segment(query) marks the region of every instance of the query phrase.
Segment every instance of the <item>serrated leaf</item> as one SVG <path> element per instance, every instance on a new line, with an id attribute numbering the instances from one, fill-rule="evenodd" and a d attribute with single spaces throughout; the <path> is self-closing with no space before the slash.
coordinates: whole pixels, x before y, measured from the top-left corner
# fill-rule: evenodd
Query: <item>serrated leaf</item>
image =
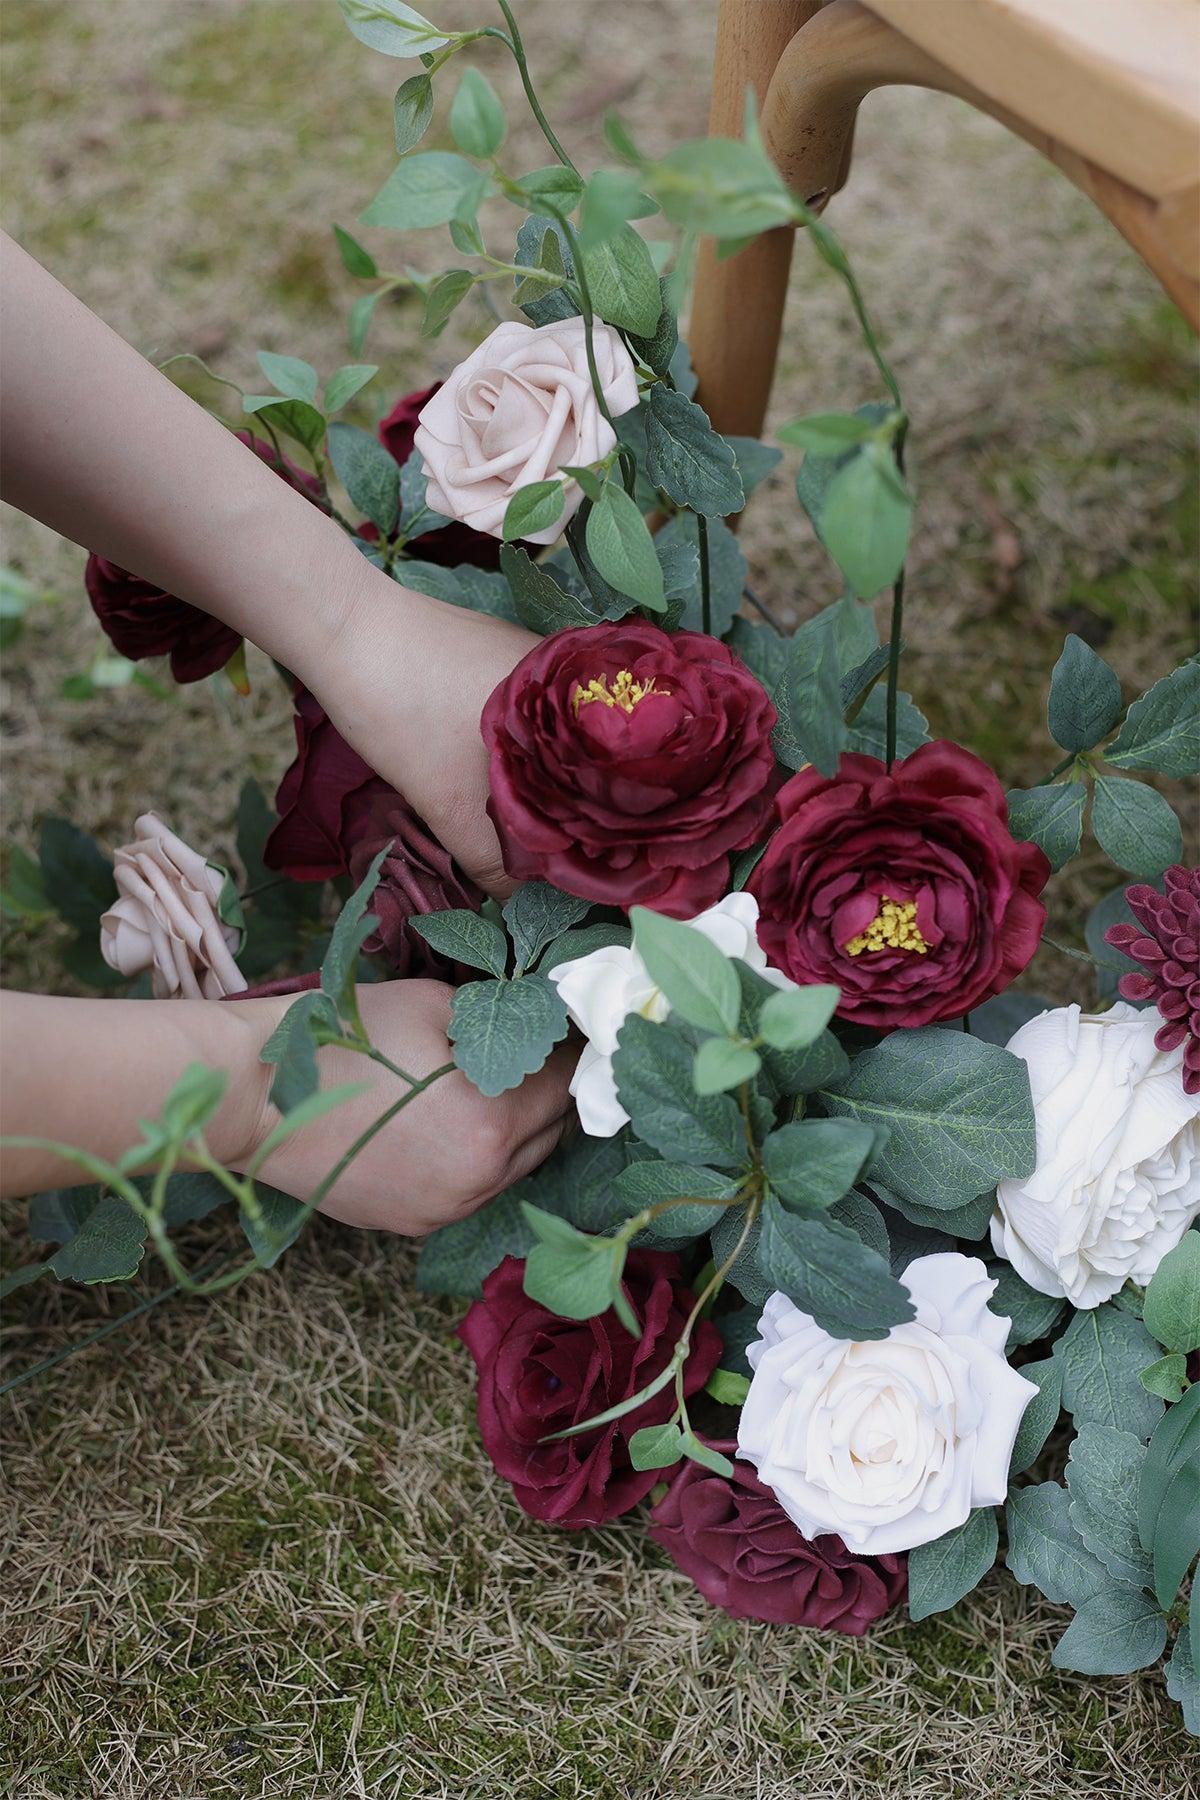
<path id="1" fill-rule="evenodd" d="M 748 571 L 746 561 L 736 536 L 721 518 L 710 518 L 708 524 L 711 628 L 714 636 L 724 638 L 735 622 L 741 603 Z M 686 567 L 691 584 L 684 595 L 685 604 L 679 623 L 683 629 L 700 631 L 703 625 L 698 552 L 698 520 L 691 512 L 680 513 L 658 532 L 654 540 L 657 553 L 665 569 L 671 566 L 671 558 L 687 556 Z M 671 591 L 679 598 L 678 589 L 671 583 Z"/>
<path id="2" fill-rule="evenodd" d="M 1138 1538 L 1137 1504 L 1145 1447 L 1134 1435 L 1084 1421 L 1072 1443 L 1065 1472 L 1071 1522 L 1090 1552 L 1102 1561 L 1114 1580 L 1150 1587 L 1152 1578 L 1151 1563 Z"/>
<path id="3" fill-rule="evenodd" d="M 455 993 L 448 1035 L 454 1045 L 454 1062 L 484 1095 L 492 1098 L 514 1087 L 542 1067 L 555 1044 L 566 1036 L 569 1023 L 566 1008 L 552 984 L 541 975 L 529 974 L 516 981 L 499 980 L 470 983 Z"/>
<path id="4" fill-rule="evenodd" d="M 880 1181 L 903 1197 L 929 1207 L 961 1206 L 1006 1177 L 1024 1178 L 1033 1172 L 1036 1161 L 1036 1139 L 1028 1072 L 1023 1062 L 1009 1052 L 966 1035 L 935 1027 L 893 1034 L 858 1057 L 842 1077 L 822 1092 L 827 1110 L 890 1129 L 873 1169 Z"/>
<path id="5" fill-rule="evenodd" d="M 746 498 L 732 449 L 712 427 L 706 413 L 693 401 L 659 381 L 651 387 L 646 408 L 647 473 L 652 483 L 692 511 L 710 516 L 725 516 L 741 511 Z"/>
<path id="6" fill-rule="evenodd" d="M 908 1556 L 909 1600 L 910 1618 L 917 1621 L 950 1608 L 975 1588 L 995 1563 L 998 1546 L 998 1529 L 995 1508 L 981 1507 L 973 1510 L 962 1524 L 938 1539 L 915 1547 Z"/>
<path id="7" fill-rule="evenodd" d="M 452 962 L 463 964 L 502 978 L 507 968 L 508 946 L 504 933 L 497 924 L 466 908 L 454 909 L 412 917 L 409 925 L 437 952 Z"/>
<path id="8" fill-rule="evenodd" d="M 503 915 L 513 942 L 518 968 L 529 968 L 536 962 L 545 948 L 556 938 L 583 919 L 591 903 L 568 894 L 547 883 L 528 882 L 518 889 L 504 905 Z M 503 967 L 491 971 L 502 975 Z"/>
<path id="9" fill-rule="evenodd" d="M 1142 1389 L 1137 1375 L 1156 1356 L 1157 1346 L 1140 1320 L 1108 1302 L 1097 1308 L 1076 1313 L 1062 1337 L 1055 1344 L 1054 1355 L 1063 1361 L 1063 1403 L 1079 1427 L 1089 1420 L 1116 1430 L 1129 1431 L 1142 1440 L 1149 1436 L 1163 1412 L 1162 1402 Z"/>
<path id="10" fill-rule="evenodd" d="M 1120 768 L 1153 771 L 1179 779 L 1200 772 L 1200 659 L 1193 657 L 1158 682 L 1131 704 L 1118 735 L 1105 754 L 1106 761 Z"/>
<path id="11" fill-rule="evenodd" d="M 1086 784 L 1081 781 L 1071 781 L 1026 789 L 1010 789 L 1007 794 L 1010 831 L 1016 840 L 1034 842 L 1044 850 L 1053 870 L 1059 870 L 1078 852 L 1081 841 L 1084 809 L 1087 793 Z"/>
<path id="12" fill-rule="evenodd" d="M 1008 1540 L 1006 1560 L 1009 1571 L 1019 1583 L 1036 1586 L 1051 1602 L 1079 1607 L 1110 1583 L 1103 1564 L 1089 1552 L 1071 1522 L 1067 1490 L 1054 1481 L 1019 1488 L 1010 1494 L 1006 1512 Z"/>
<path id="13" fill-rule="evenodd" d="M 1026 1407 L 1019 1424 L 1010 1460 L 1010 1479 L 1026 1471 L 1039 1456 L 1061 1414 L 1062 1364 L 1051 1356 L 1036 1362 L 1023 1364 L 1019 1373 L 1038 1387 L 1038 1394 Z"/>
<path id="14" fill-rule="evenodd" d="M 1052 1653 L 1053 1666 L 1089 1675 L 1119 1675 L 1132 1673 L 1157 1660 L 1166 1644 L 1166 1622 L 1151 1596 L 1128 1585 L 1109 1586 L 1084 1601 Z"/>
<path id="15" fill-rule="evenodd" d="M 1097 653 L 1077 635 L 1069 634 L 1052 672 L 1047 705 L 1048 722 L 1052 737 L 1064 750 L 1078 753 L 1092 748 L 1115 724 L 1121 709 L 1121 691 L 1119 678 Z"/>
<path id="16" fill-rule="evenodd" d="M 720 1215 L 720 1207 L 736 1198 L 739 1186 L 737 1181 L 716 1171 L 699 1166 L 648 1160 L 631 1164 L 616 1175 L 612 1185 L 614 1194 L 619 1197 L 625 1217 L 630 1217 L 648 1207 L 667 1200 L 680 1202 L 659 1215 L 647 1228 L 652 1235 L 659 1237 L 694 1237 L 712 1229 Z M 702 1204 L 707 1199 L 714 1203 Z"/>
<path id="17" fill-rule="evenodd" d="M 628 1018 L 620 1029 L 613 1067 L 619 1098 L 638 1136 L 668 1161 L 713 1163 L 718 1167 L 741 1168 L 749 1158 L 742 1119 L 735 1102 L 726 1095 L 703 1097 L 696 1095 L 692 1078 L 692 1054 L 681 1038 L 666 1025 L 652 1023 L 635 1015 Z"/>
<path id="18" fill-rule="evenodd" d="M 1160 1262 L 1146 1289 L 1143 1316 L 1146 1327 L 1164 1348 L 1186 1354 L 1200 1348 L 1200 1231 L 1188 1230 L 1180 1241 Z"/>
<path id="19" fill-rule="evenodd" d="M 328 438 L 329 454 L 334 470 L 353 503 L 387 536 L 394 532 L 400 513 L 400 470 L 395 461 L 374 436 L 354 425 L 339 421 L 329 425 Z"/>
<path id="20" fill-rule="evenodd" d="M 842 673 L 836 638 L 833 630 L 799 632 L 791 639 L 785 682 L 786 715 L 804 758 L 826 776 L 836 775 L 840 755 L 848 740 L 841 696 Z"/>
<path id="21" fill-rule="evenodd" d="M 668 296 L 668 283 L 660 277 L 660 294 L 662 309 L 657 325 L 652 333 L 642 336 L 631 332 L 631 346 L 639 359 L 656 373 L 664 375 L 668 372 L 679 343 L 677 318 Z"/>
<path id="22" fill-rule="evenodd" d="M 465 1219 L 456 1220 L 432 1233 L 422 1244 L 416 1268 L 416 1286 L 424 1293 L 479 1298 L 482 1293 L 482 1283 L 507 1255 L 524 1258 L 535 1239 L 521 1204 L 532 1196 L 532 1184 L 521 1181 L 495 1197 Z"/>
<path id="23" fill-rule="evenodd" d="M 101 1193 L 93 1188 L 91 1203 L 79 1221 L 74 1232 L 48 1262 L 50 1270 L 58 1280 L 71 1280 L 86 1284 L 128 1280 L 135 1274 L 142 1260 L 147 1227 L 119 1195 Z"/>
<path id="24" fill-rule="evenodd" d="M 801 1217 L 786 1211 L 773 1196 L 768 1196 L 762 1211 L 762 1234 L 758 1247 L 759 1262 L 772 1287 L 784 1293 L 833 1337 L 856 1341 L 885 1339 L 893 1327 L 916 1317 L 908 1291 L 891 1274 L 886 1260 L 867 1247 L 855 1232 L 828 1219 Z"/>
<path id="25" fill-rule="evenodd" d="M 524 549 L 506 542 L 500 552 L 501 565 L 512 592 L 516 614 L 521 623 L 540 636 L 548 636 L 557 631 L 596 624 L 599 616 L 583 604 L 577 596 L 560 586 L 543 566 L 534 563 Z"/>

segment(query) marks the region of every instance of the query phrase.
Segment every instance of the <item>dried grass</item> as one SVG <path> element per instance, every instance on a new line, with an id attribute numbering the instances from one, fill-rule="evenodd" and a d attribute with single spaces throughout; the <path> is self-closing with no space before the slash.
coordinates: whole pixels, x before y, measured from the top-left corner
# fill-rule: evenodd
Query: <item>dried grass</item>
<path id="1" fill-rule="evenodd" d="M 410 1250 L 321 1223 L 276 1272 L 217 1301 L 165 1306 L 6 1401 L 0 1790 L 16 1799 L 291 1797 L 797 1800 L 1151 1798 L 1198 1792 L 1195 1758 L 1156 1675 L 1092 1683 L 1049 1667 L 1061 1615 L 999 1576 L 946 1619 L 887 1623 L 863 1643 L 726 1621 L 648 1546 L 638 1520 L 575 1539 L 529 1524 L 490 1472 L 474 1437 L 467 1359 L 452 1337 L 453 1311 L 413 1293 Z M 911 684 L 936 724 L 982 746 L 1013 782 L 1035 779 L 1053 760 L 1037 691 L 1068 627 L 1099 637 L 1132 694 L 1193 640 L 1195 418 L 1192 349 L 1153 283 L 1108 227 L 1032 152 L 952 101 L 889 92 L 864 109 L 853 184 L 832 211 L 884 326 L 912 408 L 923 506 L 910 603 Z M 391 166 L 387 102 L 396 67 L 357 47 L 322 0 L 6 0 L 7 225 L 134 343 L 156 355 L 199 346 L 236 379 L 252 385 L 256 347 L 300 351 L 326 370 L 345 360 L 343 314 L 354 291 L 327 244 L 326 220 L 348 223 Z M 270 784 L 287 756 L 286 708 L 262 662 L 249 704 L 206 689 L 159 703 L 135 693 L 75 706 L 57 690 L 99 642 L 79 590 L 80 552 L 10 515 L 4 557 L 64 596 L 40 615 L 5 668 L 6 835 L 28 843 L 37 815 L 58 807 L 110 841 L 151 801 L 196 842 L 227 845 L 235 790 L 247 769 Z M 652 150 L 702 126 L 712 0 L 611 0 L 602 8 L 523 0 L 541 86 L 583 158 L 598 154 L 601 111 L 612 99 Z M 872 384 L 839 290 L 799 245 L 774 418 L 870 396 Z M 830 573 L 779 474 L 745 520 L 744 541 L 763 598 L 794 619 L 831 597 Z M 82 1336 L 128 1297 L 38 1285 L 13 1297 L 7 1351 L 19 1367 Z M 436 345 L 419 344 L 412 310 L 385 313 L 372 344 L 393 393 L 452 365 L 481 323 L 468 313 Z M 23 985 L 69 986 L 41 938 L 10 945 L 9 978 Z M 1074 866 L 1060 908 L 1067 920 L 1114 875 L 1094 853 Z M 1037 985 L 1065 996 L 1077 970 L 1045 951 Z M 524 127 L 514 132 L 513 165 L 545 160 Z M 438 2 L 437 17 L 475 23 L 488 9 Z M 27 1254 L 18 1207 L 5 1213 L 12 1256 Z M 486 66 L 508 100 L 516 91 L 497 49 Z M 198 1227 L 197 1255 L 222 1232 Z"/>

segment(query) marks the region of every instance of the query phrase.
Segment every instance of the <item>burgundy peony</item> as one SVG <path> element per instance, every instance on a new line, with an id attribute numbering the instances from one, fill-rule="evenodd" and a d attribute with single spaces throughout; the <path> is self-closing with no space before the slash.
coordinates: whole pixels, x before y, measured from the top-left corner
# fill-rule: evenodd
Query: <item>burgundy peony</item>
<path id="1" fill-rule="evenodd" d="M 445 527 L 413 538 L 405 545 L 406 553 L 420 560 L 451 568 L 465 562 L 481 568 L 498 569 L 501 541 L 455 521 Z M 378 434 L 381 442 L 397 462 L 403 465 L 412 453 L 419 412 L 443 384 L 435 383 L 428 388 L 402 397 L 379 425 Z"/>
<path id="2" fill-rule="evenodd" d="M 693 917 L 728 891 L 730 853 L 749 847 L 767 826 L 776 765 L 770 737 L 777 715 L 763 688 L 734 654 L 715 638 L 686 630 L 669 635 L 656 625 L 635 620 L 560 631 L 531 650 L 486 702 L 480 726 L 491 755 L 489 810 L 501 840 L 507 870 L 519 881 L 538 877 L 582 898 L 627 907 L 640 903 L 679 917 Z"/>
<path id="3" fill-rule="evenodd" d="M 300 881 L 326 879 L 349 873 L 351 847 L 358 841 L 380 801 L 400 797 L 338 733 L 314 695 L 297 686 L 294 721 L 298 754 L 283 776 L 275 799 L 279 820 L 269 837 L 263 854 L 266 865 Z"/>
<path id="4" fill-rule="evenodd" d="M 1040 942 L 1046 911 L 1039 898 L 1051 868 L 1039 847 L 1014 841 L 1008 827 L 1005 794 L 991 769 L 964 748 L 941 740 L 921 747 L 888 770 L 868 755 L 843 754 L 836 777 L 826 778 L 810 766 L 789 780 L 776 797 L 781 826 L 747 884 L 760 906 L 758 936 L 770 962 L 801 984 L 834 982 L 842 988 L 839 1017 L 876 1028 L 913 1027 L 958 1017 L 1008 986 L 1030 961 Z"/>
<path id="5" fill-rule="evenodd" d="M 811 1541 L 804 1538 L 749 1463 L 736 1459 L 729 1479 L 687 1459 L 680 1464 L 666 1495 L 652 1511 L 650 1534 L 709 1601 L 735 1617 L 835 1630 L 858 1636 L 904 1597 L 907 1586 L 907 1558 L 899 1553 L 867 1558 L 850 1553 L 838 1536 L 823 1535 Z M 735 1442 L 714 1446 L 730 1457 L 736 1457 Z"/>
<path id="6" fill-rule="evenodd" d="M 90 554 L 85 568 L 84 583 L 93 609 L 117 652 L 133 661 L 169 654 L 173 678 L 180 683 L 196 682 L 222 668 L 237 650 L 242 638 L 234 630 L 189 603 L 167 593 L 99 555 Z M 317 480 L 285 459 L 278 459 L 272 446 L 244 430 L 235 434 L 291 486 L 318 505 L 323 504 Z"/>
<path id="7" fill-rule="evenodd" d="M 666 1422 L 675 1407 L 673 1383 L 619 1419 L 576 1437 L 547 1443 L 540 1440 L 631 1397 L 667 1366 L 694 1298 L 679 1282 L 679 1261 L 673 1254 L 630 1252 L 625 1271 L 626 1293 L 643 1326 L 641 1340 L 634 1340 L 611 1310 L 585 1322 L 560 1318 L 523 1293 L 524 1262 L 510 1255 L 484 1280 L 483 1298 L 473 1304 L 458 1330 L 478 1370 L 477 1412 L 483 1445 L 499 1473 L 511 1483 L 520 1505 L 532 1518 L 578 1529 L 610 1520 L 634 1507 L 661 1478 L 660 1470 L 635 1471 L 628 1456 L 628 1440 L 641 1427 Z M 710 1321 L 695 1325 L 683 1383 L 688 1396 L 702 1388 L 721 1357 L 721 1339 Z"/>
<path id="8" fill-rule="evenodd" d="M 378 927 L 362 946 L 366 954 L 381 954 L 395 977 L 429 976 L 458 983 L 478 977 L 478 971 L 440 956 L 411 925 L 412 918 L 450 908 L 480 909 L 484 892 L 460 870 L 455 860 L 396 792 L 391 791 L 373 798 L 369 811 L 354 825 L 362 833 L 350 847 L 349 873 L 356 886 L 362 881 L 378 851 L 390 841 L 392 846 L 381 867 L 379 880 L 369 903 L 369 911 L 380 919 Z"/>
<path id="9" fill-rule="evenodd" d="M 1200 870 L 1173 865 L 1163 875 L 1164 895 L 1146 883 L 1128 887 L 1124 899 L 1143 929 L 1121 922 L 1106 930 L 1105 940 L 1141 965 L 1141 971 L 1122 976 L 1118 984 L 1121 995 L 1132 1002 L 1154 1001 L 1165 1022 L 1155 1035 L 1156 1047 L 1169 1053 L 1184 1044 L 1183 1087 L 1188 1094 L 1200 1093 Z"/>

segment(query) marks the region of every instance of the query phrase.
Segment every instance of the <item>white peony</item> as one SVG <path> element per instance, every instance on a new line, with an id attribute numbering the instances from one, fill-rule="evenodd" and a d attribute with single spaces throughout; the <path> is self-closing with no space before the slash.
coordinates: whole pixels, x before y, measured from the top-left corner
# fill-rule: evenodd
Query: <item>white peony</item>
<path id="1" fill-rule="evenodd" d="M 644 963 L 633 947 L 611 946 L 550 969 L 549 975 L 567 1006 L 571 1019 L 588 1040 L 570 1085 L 584 1132 L 597 1137 L 613 1136 L 629 1120 L 617 1094 L 612 1065 L 619 1030 L 626 1018 L 635 1013 L 651 1021 L 663 1021 L 671 1010 L 665 997 L 651 979 Z M 727 956 L 741 960 L 777 987 L 791 989 L 797 984 L 769 967 L 757 939 L 758 904 L 751 894 L 740 892 L 731 894 L 687 923 L 714 943 Z"/>
<path id="2" fill-rule="evenodd" d="M 1004 1354 L 1010 1322 L 990 1312 L 986 1303 L 996 1286 L 980 1260 L 954 1252 L 917 1258 L 900 1277 L 916 1307 L 916 1320 L 894 1327 L 883 1341 L 854 1342 L 833 1338 L 780 1292 L 768 1298 L 759 1325 L 760 1338 L 746 1352 L 754 1374 L 739 1422 L 738 1447 L 806 1538 L 836 1532 L 856 1554 L 897 1553 L 934 1540 L 963 1523 L 972 1509 L 1004 1501 L 1014 1440 L 1023 1413 L 1039 1389 L 1007 1365 Z"/>
<path id="3" fill-rule="evenodd" d="M 1186 1095 L 1182 1083 L 1183 1046 L 1166 1053 L 1154 1046 L 1161 1015 L 1119 1002 L 1103 1015 L 1084 1015 L 1077 1005 L 1046 1011 L 1020 1028 L 1006 1046 L 1028 1065 L 1036 1120 L 1037 1164 L 1031 1177 L 1000 1182 L 990 1230 L 994 1246 L 1038 1292 L 1067 1297 L 1077 1308 L 1092 1309 L 1115 1294 L 1129 1278 L 1144 1285 L 1200 1212 L 1200 1096 Z"/>
<path id="4" fill-rule="evenodd" d="M 575 317 L 537 327 L 506 320 L 448 377 L 420 412 L 414 441 L 428 472 L 428 506 L 483 533 L 500 538 L 508 503 L 519 488 L 556 477 L 564 466 L 588 466 L 604 458 L 616 443 L 616 433 L 600 411 L 589 373 L 583 319 Z M 638 405 L 635 365 L 616 330 L 598 321 L 592 335 L 599 380 L 610 414 L 615 418 Z M 579 507 L 584 494 L 574 478 L 564 476 L 564 506 L 553 525 L 527 534 L 527 542 L 552 543 Z"/>

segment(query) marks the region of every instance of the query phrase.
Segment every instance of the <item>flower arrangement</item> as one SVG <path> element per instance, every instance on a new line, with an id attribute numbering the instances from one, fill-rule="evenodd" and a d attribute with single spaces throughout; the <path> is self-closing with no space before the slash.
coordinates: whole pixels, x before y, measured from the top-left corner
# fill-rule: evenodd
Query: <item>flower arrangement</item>
<path id="1" fill-rule="evenodd" d="M 779 179 L 749 111 L 742 140 L 700 140 L 651 159 L 610 119 L 615 167 L 580 174 L 543 116 L 516 21 L 448 34 L 397 0 L 339 0 L 350 30 L 375 52 L 421 62 L 395 95 L 398 166 L 362 217 L 397 232 L 445 224 L 468 268 L 392 277 L 338 228 L 345 266 L 370 285 L 351 314 L 351 352 L 361 357 L 378 299 L 415 287 L 432 338 L 473 288 L 514 280 L 516 307 L 442 383 L 400 400 L 372 432 L 334 418 L 378 372 L 352 363 L 324 386 L 300 359 L 261 356 L 274 394 L 245 398 L 248 443 L 402 585 L 524 625 L 538 640 L 483 708 L 492 816 L 517 892 L 497 907 L 301 688 L 294 692 L 297 749 L 271 809 L 248 783 L 237 828 L 246 892 L 148 813 L 115 865 L 64 821 L 46 821 L 39 867 L 23 859 L 25 889 L 76 927 L 76 972 L 152 981 L 155 994 L 229 994 L 261 982 L 298 996 L 265 1050 L 285 1135 L 343 1095 L 319 1089 L 314 1048 L 333 1042 L 377 1059 L 355 1004 L 355 979 L 426 972 L 454 981 L 453 1062 L 485 1096 L 516 1088 L 574 1028 L 583 1040 L 573 1087 L 581 1124 L 539 1171 L 423 1244 L 418 1285 L 471 1301 L 458 1332 L 475 1367 L 482 1448 L 533 1520 L 579 1530 L 647 1507 L 649 1534 L 710 1601 L 737 1616 L 858 1633 L 905 1600 L 914 1620 L 953 1606 L 992 1570 L 1004 1525 L 1008 1572 L 1075 1612 L 1053 1660 L 1090 1675 L 1123 1674 L 1158 1661 L 1191 1729 L 1200 1731 L 1200 1607 L 1187 1601 L 1200 1519 L 1200 873 L 1183 868 L 1179 821 L 1143 775 L 1200 771 L 1200 658 L 1184 663 L 1124 710 L 1118 677 L 1079 637 L 1069 636 L 1048 683 L 1048 721 L 1064 758 L 1039 786 L 1013 790 L 967 747 L 935 740 L 901 682 L 905 557 L 915 501 L 905 468 L 909 418 L 843 248 Z M 777 434 L 802 455 L 797 494 L 839 574 L 843 592 L 789 637 L 742 614 L 746 568 L 729 523 L 782 452 L 716 432 L 700 405 L 677 318 L 698 234 L 736 246 L 777 225 L 799 225 L 845 285 L 883 391 L 853 411 L 806 416 Z M 220 1084 L 195 1070 L 152 1126 L 167 1172 L 148 1182 L 109 1166 L 44 1269 L 79 1279 L 125 1279 L 150 1236 L 179 1285 L 210 1292 L 274 1261 L 336 1181 L 340 1166 L 301 1204 L 212 1164 L 201 1136 Z M 1100 1011 L 1049 1006 L 1013 986 L 1045 938 L 1044 888 L 1079 848 L 1085 819 L 1124 879 L 1086 924 Z M 92 557 L 86 589 L 121 656 L 169 655 L 176 680 L 246 673 L 240 643 L 179 601 Z M 508 47 L 555 160 L 521 176 L 503 168 L 504 110 L 483 75 L 468 63 L 449 111 L 455 150 L 421 151 L 436 76 L 482 37 Z M 236 1269 L 187 1271 L 170 1228 L 233 1199 L 254 1254 Z M 494 195 L 522 215 L 511 261 L 487 250 L 477 212 Z M 676 232 L 660 257 L 631 221 L 654 216 Z M 328 934 L 320 883 L 354 887 Z M 53 1238 L 52 1208 L 33 1202 L 32 1229 Z M 891 618 L 881 641 L 871 603 L 888 592 Z"/>

